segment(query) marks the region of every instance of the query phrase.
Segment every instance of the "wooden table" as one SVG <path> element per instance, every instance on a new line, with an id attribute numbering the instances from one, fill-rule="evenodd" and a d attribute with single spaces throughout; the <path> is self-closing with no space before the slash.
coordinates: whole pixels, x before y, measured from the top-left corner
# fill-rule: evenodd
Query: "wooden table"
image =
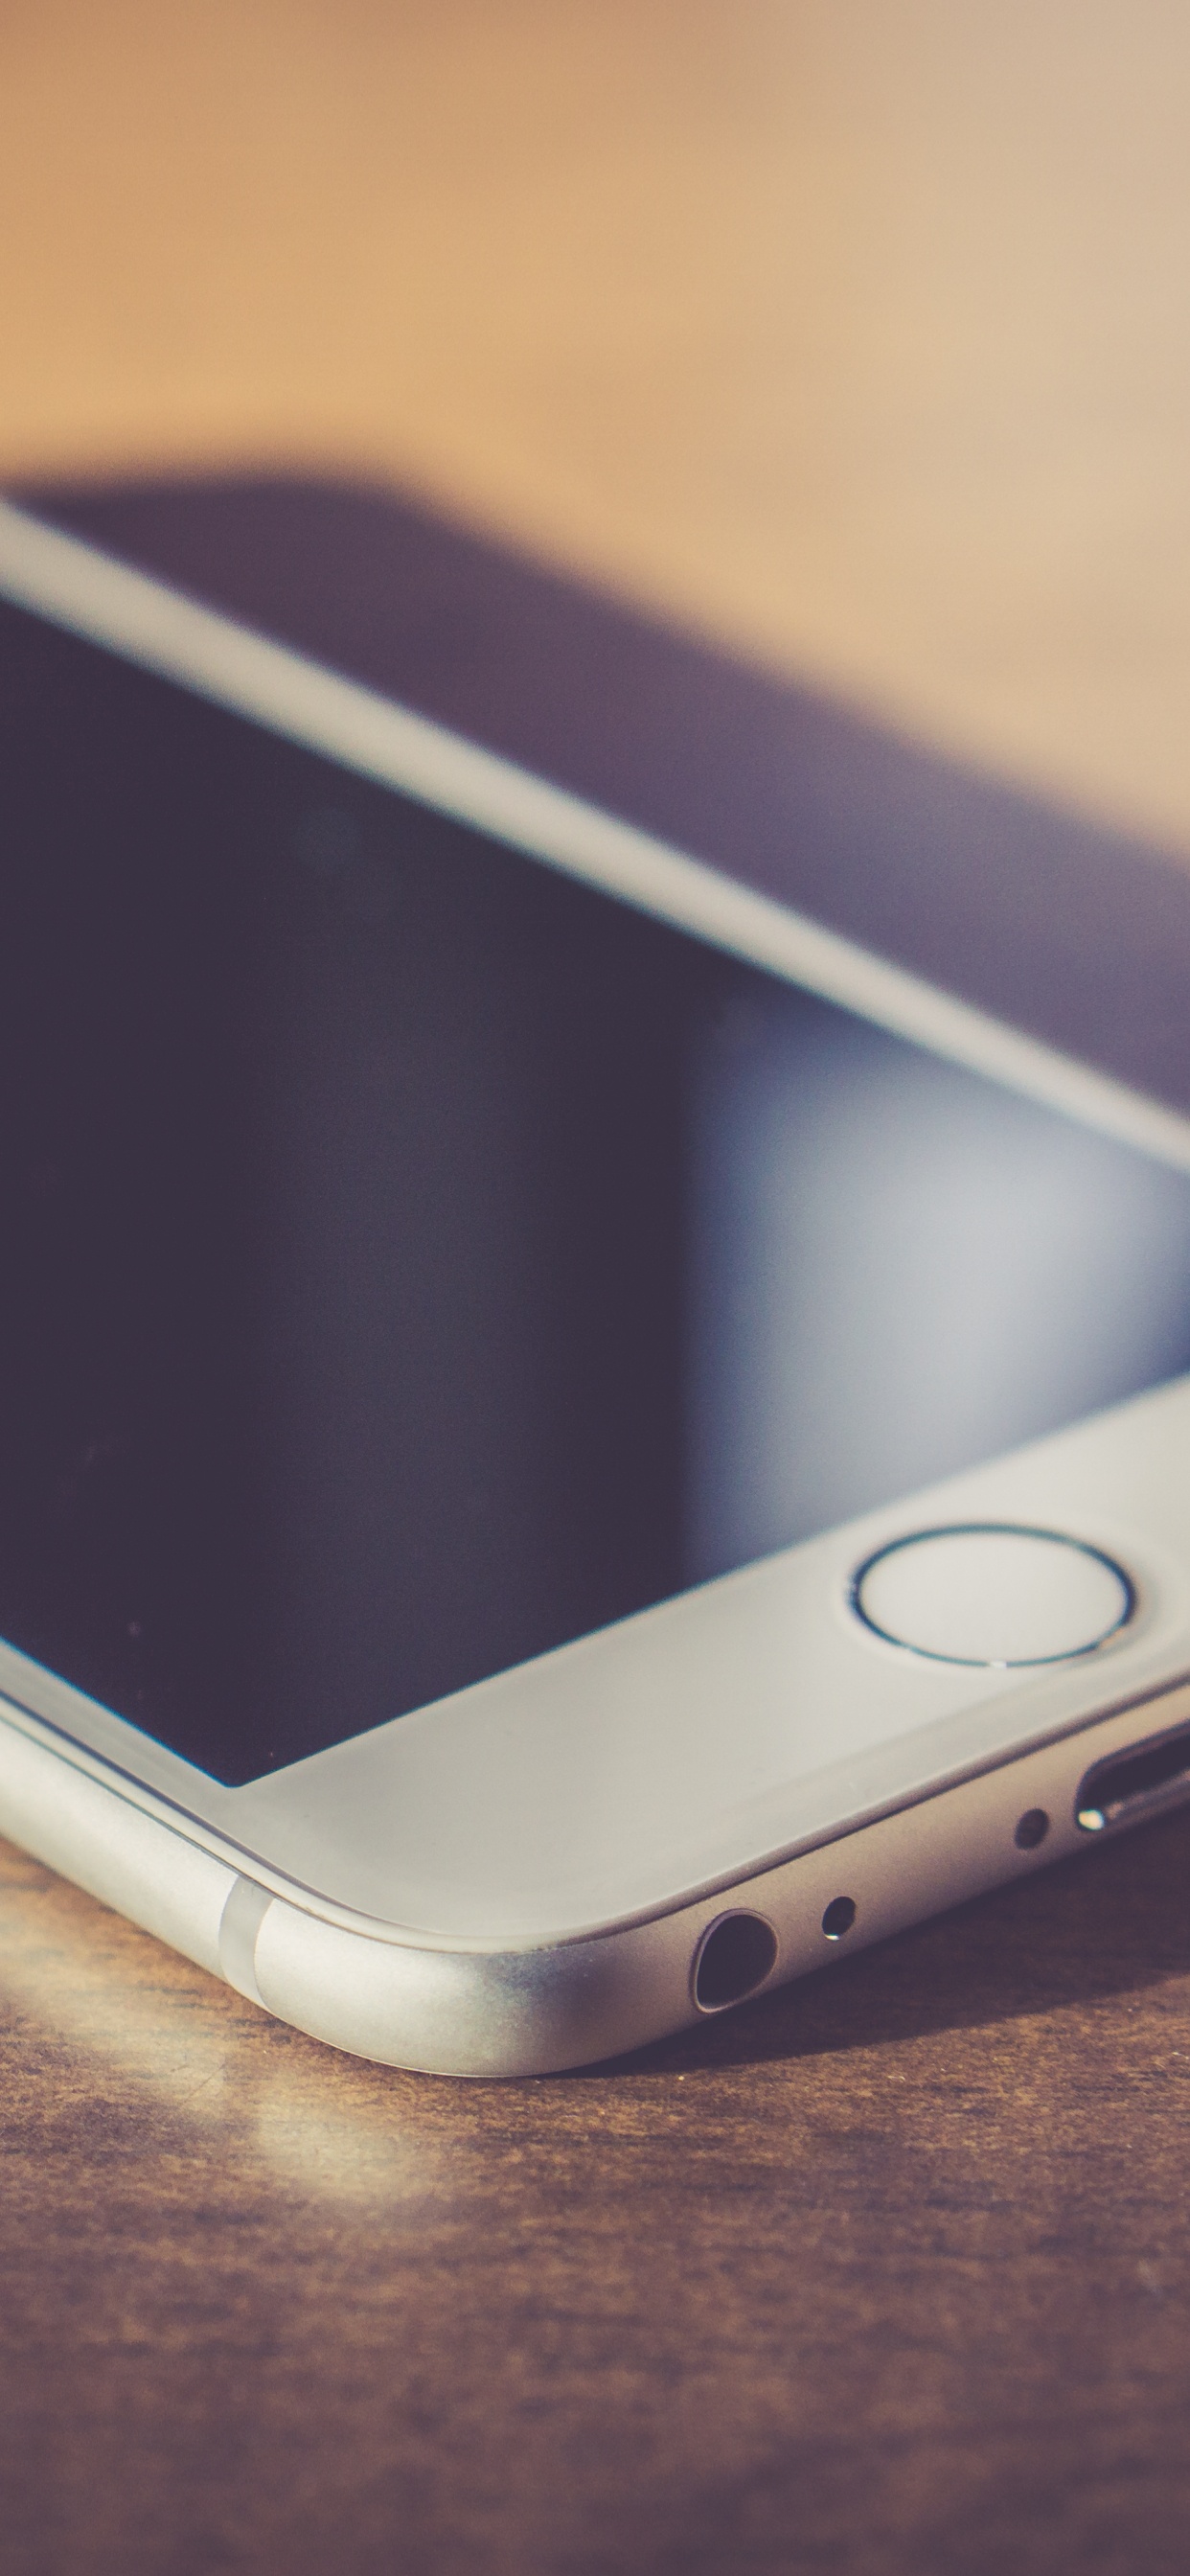
<path id="1" fill-rule="evenodd" d="M 538 2571 L 936 2571 L 1182 2571 L 1185 2561 L 1190 2340 L 1185 2150 L 1190 2109 L 1190 1820 L 1183 1814 L 617 2067 L 529 2084 L 469 2085 L 374 2070 L 288 2032 L 14 1852 L 2 1866 L 5 2152 L 1 2208 L 5 2564 L 19 2571 L 323 2570 L 536 2576 Z"/>
<path id="2" fill-rule="evenodd" d="M 1187 2158 L 1190 2052 L 1190 1816 L 1182 1814 L 619 2066 L 538 2083 L 470 2087 L 357 2066 L 280 2027 L 15 1853 L 3 1854 L 2 2518 L 12 2576 L 273 2576 L 577 2576 L 847 2570 L 847 2576 L 1162 2576 L 1185 2568 L 1190 2510 Z M 265 0 L 186 16 L 100 0 L 14 18 L 0 39 L 6 384 L 0 466 L 26 476 L 284 464 L 392 475 L 784 674 L 844 686 L 906 727 L 1182 852 L 1190 845 L 1185 502 L 1188 26 L 1174 8 L 1038 4 L 983 13 L 928 0 L 466 5 L 387 12 Z M 1180 956 L 1185 878 L 1100 836 L 1068 845 L 1050 817 L 1038 925 L 1057 1011 L 1076 927 L 1084 1025 L 1107 990 L 1103 1050 L 1147 1064 L 1146 958 Z M 1099 870 L 1091 927 L 1065 920 L 1062 868 Z M 1176 1027 L 1151 1076 L 1190 1098 Z M 1132 983 L 1119 965 L 1132 912 L 1140 922 Z"/>

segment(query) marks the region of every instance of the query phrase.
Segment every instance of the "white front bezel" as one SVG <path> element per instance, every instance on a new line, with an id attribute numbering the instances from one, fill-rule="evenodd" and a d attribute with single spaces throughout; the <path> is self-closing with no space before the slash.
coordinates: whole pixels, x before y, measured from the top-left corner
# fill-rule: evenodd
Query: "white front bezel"
<path id="1" fill-rule="evenodd" d="M 1190 1671 L 1190 1380 L 731 1576 L 243 1788 L 227 1789 L 10 1649 L 0 1646 L 0 1684 L 12 1719 L 195 1839 L 333 1920 L 367 1919 L 426 1945 L 527 1948 L 649 1918 L 981 1772 Z M 1190 1121 L 986 1017 L 725 877 L 370 692 L 246 631 L 0 504 L 0 594 L 291 737 L 1158 1158 L 1190 1172 Z M 1025 1673 L 930 1663 L 863 1630 L 849 1606 L 850 1579 L 864 1556 L 913 1528 L 988 1519 L 1055 1528 L 1117 1556 L 1137 1586 L 1137 1616 L 1093 1655 Z"/>

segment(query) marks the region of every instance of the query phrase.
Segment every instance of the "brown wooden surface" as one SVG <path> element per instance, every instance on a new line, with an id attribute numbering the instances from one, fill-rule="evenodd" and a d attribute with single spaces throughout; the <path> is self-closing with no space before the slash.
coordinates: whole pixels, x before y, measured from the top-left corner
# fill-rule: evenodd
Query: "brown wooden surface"
<path id="1" fill-rule="evenodd" d="M 289 2032 L 14 1852 L 0 1868 L 5 2146 L 1 2203 L 5 2564 L 14 2571 L 346 2570 L 368 2576 L 845 2569 L 864 2576 L 987 2576 L 1073 2569 L 1182 2576 L 1190 2511 L 1187 2139 L 1190 2132 L 1190 1818 L 1181 1815 L 617 2067 L 534 2083 L 467 2086 L 357 2065 Z"/>
<path id="2" fill-rule="evenodd" d="M 201 0 L 6 0 L 0 27 L 0 476 L 283 461 L 397 476 L 770 662 L 841 685 L 920 731 L 1190 846 L 1190 15 L 1182 0 Z"/>
<path id="3" fill-rule="evenodd" d="M 935 0 L 442 1 L 438 8 L 227 0 L 193 11 L 47 0 L 0 23 L 0 468 L 30 474 L 284 460 L 393 473 L 783 668 L 845 682 L 919 731 L 1190 846 L 1186 480 L 1189 20 L 1171 0 L 1004 0 L 994 12 Z M 858 2576 L 1183 2570 L 1190 2524 L 1187 2070 L 1190 2066 L 1190 1817 L 1179 1817 L 971 1908 L 629 2065 L 537 2084 L 469 2087 L 357 2067 L 282 2029 L 16 1854 L 3 1855 L 2 2547 L 15 2576 L 213 2576 L 221 2569 L 531 2576 L 841 2569 Z"/>

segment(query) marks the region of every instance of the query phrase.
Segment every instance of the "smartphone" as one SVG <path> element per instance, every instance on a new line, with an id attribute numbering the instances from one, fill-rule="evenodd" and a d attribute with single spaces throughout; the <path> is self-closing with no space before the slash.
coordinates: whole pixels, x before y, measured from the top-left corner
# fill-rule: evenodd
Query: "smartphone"
<path id="1" fill-rule="evenodd" d="M 7 506 L 0 511 L 2 805 L 0 1083 L 0 1829 L 282 2019 L 342 2049 L 427 2071 L 507 2077 L 599 2060 L 711 2015 L 1190 1796 L 1190 1123 L 543 781 Z"/>

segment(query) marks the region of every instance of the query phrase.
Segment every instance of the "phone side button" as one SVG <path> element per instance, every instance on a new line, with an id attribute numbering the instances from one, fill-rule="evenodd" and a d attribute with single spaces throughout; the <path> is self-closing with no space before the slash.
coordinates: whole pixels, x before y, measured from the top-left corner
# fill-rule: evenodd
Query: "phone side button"
<path id="1" fill-rule="evenodd" d="M 270 1892 L 245 1876 L 238 1874 L 226 1899 L 220 1921 L 218 1944 L 221 1969 L 226 1981 L 241 1994 L 267 2011 L 255 1977 L 255 1950 L 260 1927 L 273 1901 Z"/>

